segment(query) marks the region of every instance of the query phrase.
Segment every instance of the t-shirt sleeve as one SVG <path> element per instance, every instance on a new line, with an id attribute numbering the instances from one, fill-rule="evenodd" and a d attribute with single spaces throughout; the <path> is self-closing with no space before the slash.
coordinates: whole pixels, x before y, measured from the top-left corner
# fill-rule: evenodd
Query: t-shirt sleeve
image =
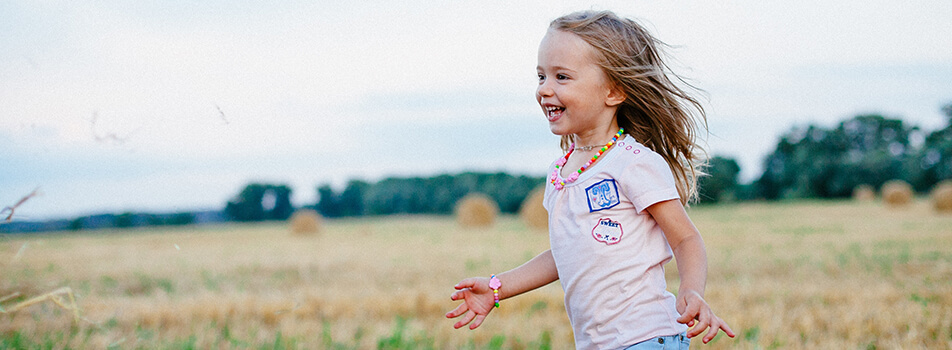
<path id="1" fill-rule="evenodd" d="M 647 152 L 634 159 L 625 169 L 623 181 L 619 181 L 621 188 L 625 195 L 633 204 L 639 214 L 653 204 L 668 200 L 680 198 L 677 189 L 672 172 L 663 157 L 653 152 Z"/>

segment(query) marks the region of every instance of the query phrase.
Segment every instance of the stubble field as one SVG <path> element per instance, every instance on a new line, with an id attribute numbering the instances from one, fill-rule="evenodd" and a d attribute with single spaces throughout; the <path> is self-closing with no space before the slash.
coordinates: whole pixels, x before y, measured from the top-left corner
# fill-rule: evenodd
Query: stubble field
<path id="1" fill-rule="evenodd" d="M 547 233 L 528 229 L 517 217 L 503 217 L 490 229 L 463 229 L 451 217 L 384 217 L 328 221 L 318 237 L 292 236 L 284 223 L 159 229 L 0 236 L 0 297 L 20 295 L 0 303 L 4 309 L 35 296 L 68 286 L 74 293 L 81 318 L 76 322 L 72 314 L 49 300 L 11 314 L 0 314 L 0 348 L 179 349 L 206 348 L 331 349 L 372 348 L 572 349 L 572 333 L 562 305 L 562 291 L 558 283 L 506 301 L 476 331 L 456 330 L 443 315 L 456 304 L 448 299 L 454 284 L 466 276 L 484 276 L 512 268 L 548 248 Z M 888 209 L 876 202 L 831 202 L 761 203 L 698 207 L 689 210 L 707 245 L 710 267 L 706 299 L 739 335 L 735 339 L 719 336 L 711 345 L 692 344 L 692 348 L 717 349 L 894 349 L 952 349 L 952 215 L 936 215 L 925 201 L 902 209 Z M 669 289 L 677 291 L 677 273 L 673 262 L 667 269 Z"/>

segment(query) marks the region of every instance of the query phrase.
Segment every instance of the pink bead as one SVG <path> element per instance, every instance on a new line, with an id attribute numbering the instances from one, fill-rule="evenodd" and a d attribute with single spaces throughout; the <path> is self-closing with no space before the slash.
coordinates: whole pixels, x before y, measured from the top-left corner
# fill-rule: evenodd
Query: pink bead
<path id="1" fill-rule="evenodd" d="M 577 173 L 572 173 L 566 181 L 569 182 L 573 182 L 577 180 L 579 176 L 579 174 Z"/>

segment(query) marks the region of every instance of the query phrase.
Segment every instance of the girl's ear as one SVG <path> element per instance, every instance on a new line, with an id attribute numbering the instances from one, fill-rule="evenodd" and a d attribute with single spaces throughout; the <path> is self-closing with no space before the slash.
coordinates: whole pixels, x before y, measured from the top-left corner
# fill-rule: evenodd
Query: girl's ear
<path id="1" fill-rule="evenodd" d="M 610 107 L 614 107 L 619 105 L 625 101 L 626 97 L 624 90 L 619 87 L 618 84 L 612 83 L 609 89 L 609 93 L 606 97 L 606 104 Z"/>

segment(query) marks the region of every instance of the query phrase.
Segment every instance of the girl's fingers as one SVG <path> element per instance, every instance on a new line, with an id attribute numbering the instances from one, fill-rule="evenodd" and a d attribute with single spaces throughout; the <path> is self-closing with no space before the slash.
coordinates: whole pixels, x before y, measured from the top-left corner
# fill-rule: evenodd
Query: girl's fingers
<path id="1" fill-rule="evenodd" d="M 721 326 L 719 322 L 718 323 L 715 316 L 715 321 L 711 323 L 711 327 L 710 328 L 705 335 L 703 339 L 702 338 L 703 343 L 707 344 L 710 341 L 716 336 L 719 331 Z"/>
<path id="2" fill-rule="evenodd" d="M 485 318 L 486 318 L 486 315 L 478 314 L 480 315 L 476 315 L 474 321 L 470 324 L 469 329 L 473 330 L 480 326 Z"/>
<path id="3" fill-rule="evenodd" d="M 678 297 L 676 301 L 676 310 L 679 314 L 683 315 L 686 310 L 687 306 L 686 300 L 682 297 Z"/>
<path id="4" fill-rule="evenodd" d="M 463 313 L 463 318 L 455 324 L 454 325 L 454 329 L 458 329 L 469 323 L 473 320 L 477 313 L 470 311 Z"/>
<path id="5" fill-rule="evenodd" d="M 718 317 L 713 316 L 709 331 L 707 333 L 703 339 L 703 341 L 705 344 L 712 340 L 716 337 L 717 333 L 721 330 L 724 330 L 727 335 L 731 337 L 734 337 L 733 331 L 727 325 L 723 320 Z"/>
<path id="6" fill-rule="evenodd" d="M 709 310 L 702 310 L 698 315 L 697 320 L 690 330 L 687 334 L 688 338 L 692 338 L 702 333 L 705 329 L 709 327 L 711 319 L 710 320 Z"/>
<path id="7" fill-rule="evenodd" d="M 696 304 L 692 304 L 688 303 L 685 310 L 677 320 L 677 322 L 684 324 L 689 324 L 687 325 L 692 326 L 688 323 L 693 321 L 697 316 L 699 311 L 700 306 Z"/>
<path id="8" fill-rule="evenodd" d="M 448 318 L 454 318 L 459 316 L 469 310 L 467 304 L 465 303 L 461 303 L 460 305 L 453 310 L 447 313 L 446 316 Z"/>
<path id="9" fill-rule="evenodd" d="M 454 289 L 461 290 L 465 288 L 472 288 L 475 286 L 476 280 L 473 278 L 468 278 L 461 281 L 453 287 L 456 288 Z"/>
<path id="10" fill-rule="evenodd" d="M 677 322 L 685 324 L 690 328 L 687 333 L 688 338 L 693 338 L 707 331 L 702 340 L 705 344 L 712 340 L 720 330 L 724 330 L 727 335 L 733 338 L 735 334 L 723 320 L 716 316 L 703 300 L 692 299 L 690 302 L 685 297 L 685 303 L 684 310 L 678 318 Z"/>
<path id="11" fill-rule="evenodd" d="M 726 322 L 725 323 L 722 319 L 718 318 L 718 319 L 720 323 L 720 327 L 728 336 L 732 338 L 735 337 L 735 334 Z"/>

